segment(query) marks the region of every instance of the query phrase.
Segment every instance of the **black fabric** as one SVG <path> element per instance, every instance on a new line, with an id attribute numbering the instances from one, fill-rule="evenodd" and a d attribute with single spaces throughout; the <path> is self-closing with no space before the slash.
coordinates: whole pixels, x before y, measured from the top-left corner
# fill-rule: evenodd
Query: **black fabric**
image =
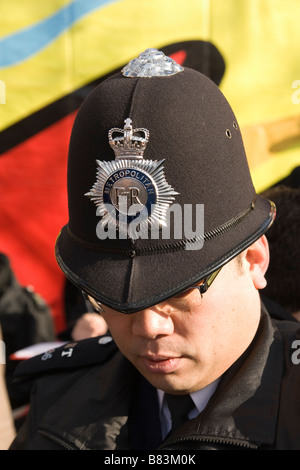
<path id="1" fill-rule="evenodd" d="M 295 188 L 300 188 L 300 166 L 298 166 L 294 168 L 288 176 L 279 181 L 278 180 L 274 186 L 283 185 L 290 186 L 288 187 Z"/>
<path id="2" fill-rule="evenodd" d="M 190 395 L 172 395 L 166 393 L 164 396 L 171 414 L 172 428 L 172 432 L 182 425 L 188 418 L 188 414 L 195 406 L 193 401 Z"/>
<path id="3" fill-rule="evenodd" d="M 102 363 L 109 361 L 116 351 L 116 345 L 110 336 L 104 336 L 88 338 L 75 342 L 74 341 L 68 342 L 59 347 L 47 351 L 41 355 L 34 356 L 28 360 L 23 361 L 17 366 L 16 374 L 19 383 L 27 376 L 40 374 L 45 372 L 49 373 L 60 370 L 64 371 L 66 369 L 70 370 Z"/>
<path id="4" fill-rule="evenodd" d="M 35 292 L 33 288 L 20 285 L 13 272 L 8 257 L 4 254 L 0 252 L 0 321 L 7 350 L 8 356 L 17 350 L 38 342 L 51 341 L 55 339 L 54 325 L 49 306 L 41 296 Z"/>
<path id="5" fill-rule="evenodd" d="M 14 384 L 13 377 L 18 361 L 10 359 L 10 356 L 17 351 L 33 344 L 44 342 L 53 342 L 56 338 L 53 320 L 50 309 L 45 300 L 31 288 L 20 285 L 13 272 L 8 257 L 4 254 L 0 252 L 0 322 L 2 330 L 3 338 L 6 348 L 6 378 L 7 388 L 13 409 L 27 403 L 28 396 L 26 391 Z"/>
<path id="6" fill-rule="evenodd" d="M 267 309 L 271 317 L 278 320 L 283 320 L 292 321 L 296 322 L 297 320 L 279 304 L 273 300 L 261 293 L 260 292 L 260 296 L 263 303 Z"/>
<path id="7" fill-rule="evenodd" d="M 157 391 L 148 381 L 141 376 L 137 382 L 129 418 L 129 426 L 130 448 L 137 450 L 148 450 L 155 449 L 162 443 L 161 426 L 159 416 L 159 407 Z"/>

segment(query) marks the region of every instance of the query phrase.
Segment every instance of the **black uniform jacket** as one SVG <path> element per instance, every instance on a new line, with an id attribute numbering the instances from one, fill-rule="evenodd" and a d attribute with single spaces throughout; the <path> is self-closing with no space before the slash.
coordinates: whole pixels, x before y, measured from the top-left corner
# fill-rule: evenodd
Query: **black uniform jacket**
<path id="1" fill-rule="evenodd" d="M 261 321 L 254 340 L 245 352 L 223 376 L 215 392 L 204 411 L 197 417 L 187 422 L 163 442 L 161 441 L 156 390 L 149 384 L 123 356 L 109 337 L 84 340 L 78 343 L 70 343 L 24 362 L 19 369 L 19 378 L 29 375 L 34 381 L 30 411 L 26 422 L 11 446 L 11 450 L 49 450 L 53 449 L 110 450 L 137 450 L 141 449 L 182 450 L 266 449 L 283 450 L 300 450 L 300 324 L 295 322 L 271 320 L 263 307 Z"/>

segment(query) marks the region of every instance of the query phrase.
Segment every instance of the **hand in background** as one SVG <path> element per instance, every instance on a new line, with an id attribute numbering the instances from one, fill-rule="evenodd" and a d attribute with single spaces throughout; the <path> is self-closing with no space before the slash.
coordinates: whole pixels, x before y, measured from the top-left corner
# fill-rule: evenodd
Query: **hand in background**
<path id="1" fill-rule="evenodd" d="M 95 313 L 85 313 L 78 319 L 72 331 L 72 339 L 76 341 L 91 337 L 94 337 L 106 334 L 108 330 L 107 324 L 102 317 Z"/>

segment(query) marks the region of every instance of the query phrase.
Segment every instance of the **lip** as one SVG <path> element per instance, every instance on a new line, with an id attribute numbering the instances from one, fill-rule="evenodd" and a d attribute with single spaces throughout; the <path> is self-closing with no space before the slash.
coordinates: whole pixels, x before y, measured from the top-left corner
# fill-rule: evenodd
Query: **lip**
<path id="1" fill-rule="evenodd" d="M 149 371 L 153 373 L 167 374 L 175 371 L 179 366 L 182 358 L 177 356 L 162 356 L 158 355 L 154 356 L 150 355 L 141 356 L 141 360 L 145 368 Z"/>

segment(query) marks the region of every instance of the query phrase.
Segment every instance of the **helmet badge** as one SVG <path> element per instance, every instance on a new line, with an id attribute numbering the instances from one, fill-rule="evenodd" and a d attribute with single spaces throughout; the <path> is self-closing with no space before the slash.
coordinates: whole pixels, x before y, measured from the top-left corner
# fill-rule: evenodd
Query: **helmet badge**
<path id="1" fill-rule="evenodd" d="M 113 128 L 109 130 L 108 135 L 109 143 L 115 154 L 115 161 L 97 161 L 97 171 L 96 182 L 86 195 L 97 205 L 97 214 L 102 217 L 100 223 L 103 229 L 108 225 L 118 227 L 119 233 L 133 239 L 137 238 L 151 225 L 158 227 L 166 224 L 166 217 L 167 211 L 177 193 L 168 183 L 165 178 L 163 160 L 147 160 L 143 158 L 144 151 L 149 140 L 150 135 L 149 130 L 142 128 L 133 129 L 131 119 L 127 118 L 123 129 L 119 128 Z M 139 227 L 137 236 L 137 226 Z"/>

